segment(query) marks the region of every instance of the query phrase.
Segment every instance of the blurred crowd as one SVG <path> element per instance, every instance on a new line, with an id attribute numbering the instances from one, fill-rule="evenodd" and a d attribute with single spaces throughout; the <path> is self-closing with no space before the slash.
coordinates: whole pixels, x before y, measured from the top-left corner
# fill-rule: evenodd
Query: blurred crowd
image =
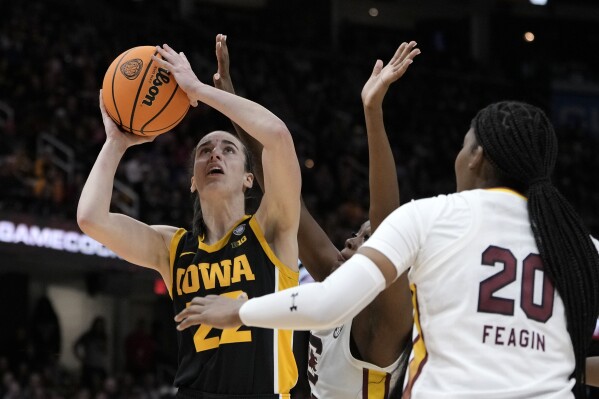
<path id="1" fill-rule="evenodd" d="M 227 33 L 231 57 L 231 72 L 237 93 L 264 105 L 286 122 L 292 132 L 302 168 L 304 201 L 338 246 L 368 217 L 367 147 L 360 93 L 377 58 L 388 60 L 401 41 L 416 39 L 423 52 L 397 87 L 393 87 L 385 101 L 385 122 L 397 164 L 402 202 L 455 191 L 453 163 L 475 111 L 490 102 L 508 98 L 529 101 L 551 112 L 551 84 L 557 79 L 598 79 L 587 70 L 567 63 L 517 62 L 509 69 L 480 64 L 438 32 L 393 31 L 340 24 L 338 42 L 333 44 L 324 23 L 302 30 L 306 17 L 300 13 L 292 22 L 276 19 L 276 10 L 232 9 L 206 4 L 185 18 L 171 2 L 150 1 L 124 2 L 98 0 L 74 4 L 63 0 L 7 2 L 0 17 L 0 211 L 32 213 L 41 217 L 74 220 L 80 190 L 105 137 L 98 107 L 98 94 L 106 68 L 119 53 L 134 46 L 166 43 L 187 54 L 199 78 L 209 84 L 216 69 L 213 40 L 217 33 Z M 228 120 L 206 106 L 194 107 L 174 131 L 161 135 L 152 143 L 130 149 L 120 166 L 116 177 L 139 196 L 139 219 L 149 223 L 189 227 L 192 217 L 189 189 L 190 152 L 202 135 L 215 129 L 233 130 Z M 15 362 L 8 356 L 0 357 L 0 398 L 43 397 L 113 398 L 120 397 L 158 398 L 164 395 L 154 373 L 135 376 L 128 370 L 119 377 L 103 376 L 102 382 L 81 382 L 50 361 Z M 593 205 L 599 202 L 599 187 L 594 182 L 599 166 L 599 140 L 584 125 L 559 126 L 560 153 L 554 182 L 582 215 L 594 235 L 599 236 L 599 217 Z M 66 394 L 51 383 L 69 388 Z"/>
<path id="2" fill-rule="evenodd" d="M 168 346 L 164 343 L 159 321 L 150 325 L 141 317 L 125 338 L 122 345 L 115 345 L 104 318 L 97 315 L 87 330 L 81 332 L 71 348 L 65 348 L 73 353 L 80 365 L 76 370 L 65 368 L 59 357 L 63 344 L 61 337 L 61 325 L 51 302 L 48 297 L 39 297 L 30 316 L 30 323 L 16 326 L 0 344 L 0 399 L 53 399 L 66 398 L 89 399 L 154 399 L 175 397 L 172 382 L 174 375 L 174 354 L 163 353 Z M 120 350 L 125 360 L 123 366 L 117 369 L 110 366 L 110 359 L 116 350 Z"/>
<path id="3" fill-rule="evenodd" d="M 324 40 L 314 40 L 313 35 L 290 28 L 273 34 L 275 27 L 255 22 L 273 17 L 207 7 L 200 16 L 180 17 L 175 8 L 155 2 L 91 2 L 83 7 L 59 1 L 10 3 L 0 18 L 0 184 L 3 188 L 0 207 L 12 211 L 33 212 L 43 216 L 74 219 L 78 194 L 105 137 L 98 108 L 98 91 L 108 65 L 120 52 L 137 45 L 166 42 L 187 53 L 198 76 L 208 84 L 215 70 L 214 37 L 219 32 L 227 33 L 231 58 L 231 72 L 237 92 L 266 106 L 287 123 L 293 133 L 303 172 L 303 197 L 310 208 L 338 245 L 367 217 L 367 152 L 360 92 L 377 58 L 389 59 L 401 40 L 419 39 L 423 54 L 398 87 L 394 87 L 385 100 L 385 121 L 397 164 L 402 201 L 454 191 L 453 161 L 476 110 L 492 101 L 508 98 L 530 101 L 550 111 L 552 76 L 562 78 L 578 72 L 567 64 L 542 67 L 529 61 L 509 70 L 478 64 L 437 37 L 430 39 L 424 33 L 341 27 L 346 38 L 333 47 Z M 191 219 L 189 192 L 189 154 L 200 136 L 216 128 L 232 129 L 228 120 L 202 104 L 189 112 L 182 123 L 173 131 L 128 152 L 117 173 L 117 179 L 135 190 L 140 200 L 138 217 L 151 224 L 168 224 L 188 227 Z M 599 198 L 599 191 L 593 183 L 593 170 L 598 170 L 597 139 L 578 125 L 558 129 L 561 147 L 555 182 L 579 209 L 594 233 L 599 233 L 599 223 L 592 206 Z M 71 170 L 60 166 L 54 139 L 72 149 Z"/>

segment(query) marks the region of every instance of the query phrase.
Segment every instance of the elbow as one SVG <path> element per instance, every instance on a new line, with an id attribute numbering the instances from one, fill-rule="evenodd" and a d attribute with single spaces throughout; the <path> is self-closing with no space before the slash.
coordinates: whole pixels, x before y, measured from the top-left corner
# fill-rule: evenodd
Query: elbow
<path id="1" fill-rule="evenodd" d="M 85 210 L 80 206 L 77 210 L 77 223 L 81 231 L 89 236 L 94 227 L 97 223 L 91 212 Z"/>
<path id="2" fill-rule="evenodd" d="M 274 145 L 278 147 L 285 148 L 289 148 L 290 145 L 293 149 L 293 141 L 292 136 L 288 128 L 285 123 L 279 120 L 271 125 L 270 128 L 271 133 L 270 136 Z"/>
<path id="3" fill-rule="evenodd" d="M 84 215 L 78 211 L 77 216 L 77 223 L 81 231 L 87 234 L 87 231 L 89 231 L 91 223 L 89 219 L 84 216 L 86 215 Z"/>

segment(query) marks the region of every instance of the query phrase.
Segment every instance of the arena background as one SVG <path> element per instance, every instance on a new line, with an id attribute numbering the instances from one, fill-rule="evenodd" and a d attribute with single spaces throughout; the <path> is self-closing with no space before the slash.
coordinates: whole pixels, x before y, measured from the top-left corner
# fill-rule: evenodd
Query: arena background
<path id="1" fill-rule="evenodd" d="M 594 235 L 599 235 L 599 185 L 599 88 L 597 51 L 599 44 L 599 3 L 595 0 L 549 0 L 547 6 L 531 5 L 528 0 L 294 0 L 160 1 L 156 0 L 24 1 L 3 0 L 0 16 L 0 336 L 0 394 L 19 388 L 22 394 L 39 391 L 54 398 L 78 395 L 131 391 L 131 397 L 146 392 L 168 396 L 176 359 L 176 342 L 170 299 L 157 273 L 128 264 L 82 234 L 75 221 L 76 205 L 82 185 L 105 138 L 96 97 L 105 71 L 114 57 L 130 47 L 166 43 L 187 54 L 200 80 L 209 83 L 216 69 L 214 42 L 216 33 L 228 34 L 232 77 L 238 93 L 266 106 L 286 122 L 293 133 L 302 168 L 304 197 L 308 206 L 338 245 L 367 218 L 367 154 L 360 91 L 377 57 L 387 61 L 401 41 L 416 40 L 422 52 L 401 82 L 393 86 L 385 100 L 385 122 L 397 163 L 402 202 L 455 190 L 453 162 L 475 111 L 492 101 L 511 99 L 529 101 L 544 108 L 554 122 L 560 141 L 560 154 L 554 182 L 580 212 Z M 188 227 L 191 219 L 188 161 L 190 150 L 202 135 L 216 128 L 230 128 L 230 122 L 206 106 L 192 109 L 175 130 L 127 152 L 118 172 L 112 207 L 151 224 L 167 224 Z M 79 384 L 80 363 L 73 354 L 73 344 L 99 315 L 107 322 L 108 374 L 115 377 L 92 389 Z M 131 367 L 126 339 L 142 318 L 146 322 L 147 356 L 149 379 L 127 380 Z M 534 42 L 524 40 L 525 32 L 534 33 Z M 15 384 L 5 377 L 11 371 Z"/>

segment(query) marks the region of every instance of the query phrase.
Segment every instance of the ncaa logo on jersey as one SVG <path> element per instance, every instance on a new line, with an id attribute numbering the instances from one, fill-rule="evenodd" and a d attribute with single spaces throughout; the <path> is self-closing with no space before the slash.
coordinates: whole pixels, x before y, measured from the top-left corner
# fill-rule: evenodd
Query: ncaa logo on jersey
<path id="1" fill-rule="evenodd" d="M 245 224 L 241 224 L 243 225 L 240 225 L 233 230 L 233 234 L 237 235 L 238 236 L 242 234 L 245 230 Z"/>
<path id="2" fill-rule="evenodd" d="M 342 326 L 335 328 L 335 329 L 333 333 L 334 340 L 335 339 L 337 339 L 342 331 L 343 330 L 343 326 Z"/>

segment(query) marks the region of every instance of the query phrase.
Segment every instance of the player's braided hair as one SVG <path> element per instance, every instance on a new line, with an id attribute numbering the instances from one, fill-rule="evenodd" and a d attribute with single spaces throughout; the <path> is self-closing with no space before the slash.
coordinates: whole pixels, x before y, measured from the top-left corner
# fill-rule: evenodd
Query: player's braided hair
<path id="1" fill-rule="evenodd" d="M 203 217 L 198 191 L 197 190 L 192 193 L 193 207 L 194 211 L 192 223 L 192 229 L 194 236 L 204 237 L 206 233 L 206 226 Z M 250 188 L 245 191 L 245 212 L 255 212 L 255 201 Z M 253 172 L 252 158 L 247 147 L 242 142 L 242 149 L 245 156 L 245 172 Z M 197 149 L 197 145 L 192 152 L 190 162 L 191 175 L 193 175 L 193 168 Z"/>
<path id="2" fill-rule="evenodd" d="M 485 155 L 494 168 L 499 182 L 527 195 L 530 222 L 545 270 L 564 302 L 569 332 L 573 345 L 576 363 L 574 373 L 577 383 L 574 391 L 577 396 L 585 396 L 585 360 L 599 311 L 599 257 L 590 236 L 581 219 L 569 203 L 552 184 L 550 178 L 557 158 L 557 138 L 550 122 L 544 112 L 535 106 L 519 102 L 506 101 L 492 104 L 478 112 L 471 124 L 478 142 L 482 147 Z"/>

